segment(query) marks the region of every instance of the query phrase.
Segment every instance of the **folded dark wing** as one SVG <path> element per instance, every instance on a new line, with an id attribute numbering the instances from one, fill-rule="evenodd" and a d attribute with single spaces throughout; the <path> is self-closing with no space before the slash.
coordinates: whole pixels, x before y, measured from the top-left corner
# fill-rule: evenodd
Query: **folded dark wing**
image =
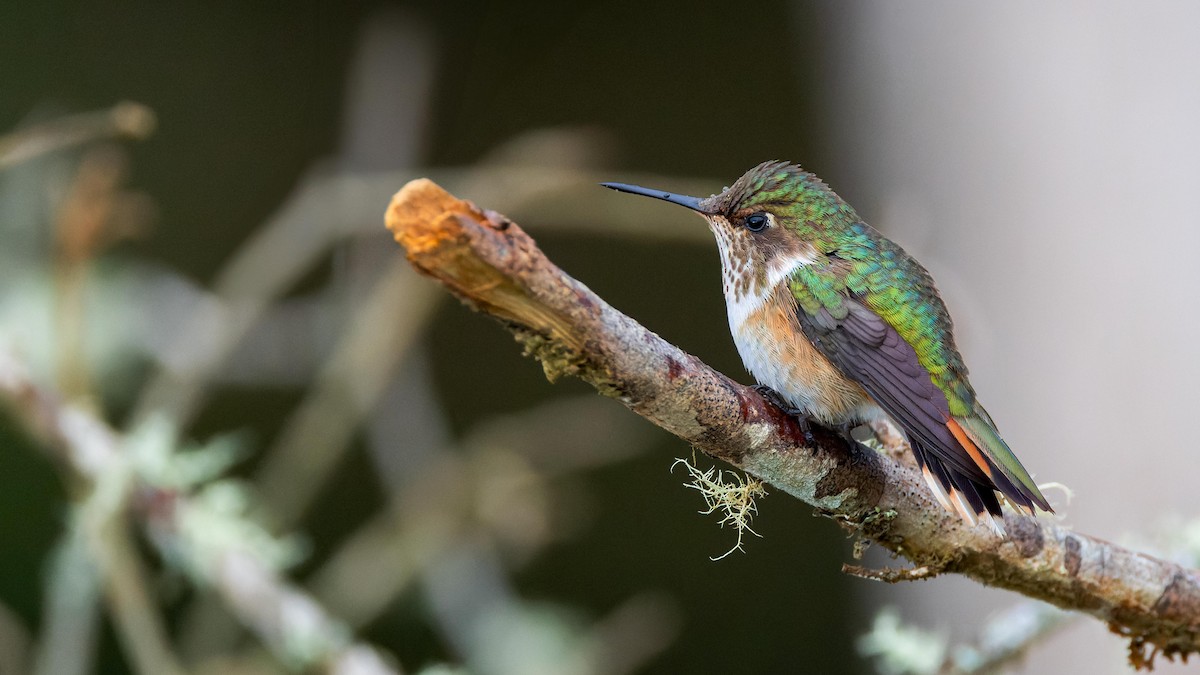
<path id="1" fill-rule="evenodd" d="M 811 315 L 798 305 L 797 312 L 800 325 L 813 344 L 844 374 L 858 383 L 905 432 L 921 465 L 931 465 L 931 472 L 948 492 L 959 491 L 977 513 L 985 511 L 1000 514 L 1000 507 L 993 490 L 994 484 L 957 439 L 947 423 L 952 419 L 946 396 L 934 383 L 929 373 L 921 364 L 913 347 L 884 319 L 853 295 L 844 295 L 842 307 L 846 308 L 845 316 L 839 319 L 823 306 Z"/>

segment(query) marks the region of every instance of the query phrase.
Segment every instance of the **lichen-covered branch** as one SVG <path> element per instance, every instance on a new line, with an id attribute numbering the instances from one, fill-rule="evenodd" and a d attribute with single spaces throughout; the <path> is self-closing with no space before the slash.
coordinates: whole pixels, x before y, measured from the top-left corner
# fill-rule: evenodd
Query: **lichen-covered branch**
<path id="1" fill-rule="evenodd" d="M 895 675 L 973 675 L 997 672 L 1025 657 L 1031 647 L 1084 616 L 1078 613 L 1066 612 L 1044 603 L 1025 600 L 988 619 L 973 642 L 954 645 L 949 644 L 946 636 L 904 623 L 895 608 L 885 608 L 876 617 L 871 631 L 859 638 L 857 647 L 860 654 L 875 661 L 878 671 Z"/>
<path id="2" fill-rule="evenodd" d="M 500 320 L 542 364 L 549 379 L 571 374 L 711 456 L 726 461 L 813 506 L 848 527 L 934 573 L 959 573 L 984 583 L 1098 617 L 1141 650 L 1148 647 L 1170 657 L 1200 651 L 1200 572 L 1062 528 L 1049 520 L 1016 515 L 1007 517 L 1008 537 L 998 537 L 986 527 L 970 527 L 937 505 L 896 438 L 883 438 L 887 451 L 880 454 L 849 446 L 835 435 L 818 431 L 816 447 L 806 447 L 798 424 L 750 388 L 733 382 L 612 307 L 550 262 L 521 228 L 504 217 L 455 198 L 428 180 L 411 181 L 394 198 L 386 214 L 387 224 L 417 270 L 438 280 L 467 304 Z"/>
<path id="3" fill-rule="evenodd" d="M 356 642 L 348 629 L 302 590 L 282 577 L 253 539 L 254 528 L 242 522 L 220 522 L 222 514 L 208 513 L 201 500 L 171 486 L 146 481 L 129 449 L 136 441 L 118 434 L 86 410 L 63 402 L 35 382 L 21 362 L 6 349 L 0 346 L 0 400 L 53 454 L 55 460 L 92 487 L 92 497 L 81 507 L 82 517 L 101 520 L 95 528 L 126 527 L 128 514 L 135 514 L 164 554 L 213 587 L 234 615 L 249 629 L 258 635 L 281 659 L 298 668 L 319 667 L 332 673 L 396 673 L 396 668 L 370 646 Z M 149 609 L 140 580 L 144 573 L 131 567 L 135 553 L 125 531 L 114 541 L 103 542 L 98 569 L 109 589 L 110 605 L 118 612 L 131 603 L 125 635 L 135 653 L 135 661 L 149 672 L 182 672 L 166 649 L 165 635 L 146 635 L 162 628 L 146 626 Z"/>

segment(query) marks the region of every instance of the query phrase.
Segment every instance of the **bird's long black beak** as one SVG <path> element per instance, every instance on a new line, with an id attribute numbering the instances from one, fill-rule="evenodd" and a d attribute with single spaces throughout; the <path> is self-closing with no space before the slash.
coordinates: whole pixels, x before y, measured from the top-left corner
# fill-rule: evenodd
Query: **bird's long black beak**
<path id="1" fill-rule="evenodd" d="M 602 186 L 618 191 L 655 198 L 680 205 L 703 214 L 709 212 L 702 206 L 703 198 L 675 194 L 634 185 L 611 182 L 604 182 Z"/>

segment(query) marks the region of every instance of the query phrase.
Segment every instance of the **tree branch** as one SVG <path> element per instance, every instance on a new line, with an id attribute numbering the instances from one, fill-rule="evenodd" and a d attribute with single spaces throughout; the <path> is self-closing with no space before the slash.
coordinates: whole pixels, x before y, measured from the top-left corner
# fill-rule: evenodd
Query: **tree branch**
<path id="1" fill-rule="evenodd" d="M 289 664 L 298 667 L 321 667 L 332 673 L 395 673 L 399 671 L 368 645 L 354 641 L 348 630 L 302 590 L 280 575 L 246 535 L 250 528 L 239 529 L 234 536 L 217 537 L 185 522 L 197 511 L 196 498 L 167 485 L 153 484 L 136 472 L 127 447 L 130 438 L 121 436 L 92 414 L 58 399 L 53 393 L 36 385 L 24 366 L 6 349 L 0 346 L 0 399 L 21 423 L 52 452 L 52 457 L 91 487 L 93 495 L 85 505 L 82 517 L 100 519 L 99 529 L 116 520 L 125 528 L 125 518 L 136 515 L 167 558 L 181 563 L 217 591 L 233 614 Z M 109 602 L 125 613 L 120 622 L 138 665 L 151 664 L 146 672 L 180 672 L 166 648 L 164 635 L 149 635 L 144 613 L 149 612 L 139 570 L 114 569 L 134 562 L 133 541 L 121 540 L 115 545 L 106 541 L 98 569 L 111 587 Z M 119 533 L 121 537 L 132 536 L 127 530 Z"/>
<path id="2" fill-rule="evenodd" d="M 1008 536 L 1001 539 L 984 526 L 970 527 L 937 505 L 897 438 L 884 438 L 884 454 L 853 448 L 831 433 L 818 433 L 816 447 L 806 447 L 797 423 L 748 387 L 733 382 L 624 315 L 551 263 L 522 229 L 503 216 L 457 199 L 427 179 L 412 180 L 394 198 L 386 214 L 387 225 L 416 269 L 440 282 L 467 304 L 500 320 L 542 365 L 549 380 L 572 374 L 712 457 L 724 460 L 813 506 L 850 529 L 934 573 L 958 572 L 984 584 L 1012 590 L 1066 609 L 1083 611 L 1106 622 L 1113 631 L 1130 639 L 1138 657 L 1147 648 L 1171 657 L 1200 651 L 1200 575 L 1196 571 L 1059 527 L 1050 521 L 1012 514 L 1007 519 Z"/>

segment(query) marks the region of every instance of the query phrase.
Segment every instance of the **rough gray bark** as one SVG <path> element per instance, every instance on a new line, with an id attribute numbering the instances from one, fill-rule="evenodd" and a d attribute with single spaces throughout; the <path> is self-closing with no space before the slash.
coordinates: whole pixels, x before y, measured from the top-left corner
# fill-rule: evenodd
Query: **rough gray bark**
<path id="1" fill-rule="evenodd" d="M 797 423 L 750 388 L 734 382 L 622 314 L 550 262 L 521 228 L 504 217 L 453 197 L 429 180 L 410 181 L 394 198 L 386 214 L 387 224 L 417 270 L 437 280 L 467 304 L 500 320 L 543 365 L 549 379 L 571 374 L 711 456 L 725 461 L 813 506 L 861 536 L 911 560 L 917 569 L 909 573 L 877 574 L 876 578 L 894 580 L 951 572 L 1099 618 L 1131 641 L 1131 661 L 1141 666 L 1156 653 L 1185 656 L 1200 649 L 1200 572 L 1062 528 L 1048 520 L 1015 515 L 1007 516 L 1008 537 L 998 538 L 986 526 L 970 527 L 940 507 L 926 488 L 900 439 L 884 436 L 885 454 L 850 448 L 834 435 L 818 433 L 816 447 L 806 447 Z"/>

